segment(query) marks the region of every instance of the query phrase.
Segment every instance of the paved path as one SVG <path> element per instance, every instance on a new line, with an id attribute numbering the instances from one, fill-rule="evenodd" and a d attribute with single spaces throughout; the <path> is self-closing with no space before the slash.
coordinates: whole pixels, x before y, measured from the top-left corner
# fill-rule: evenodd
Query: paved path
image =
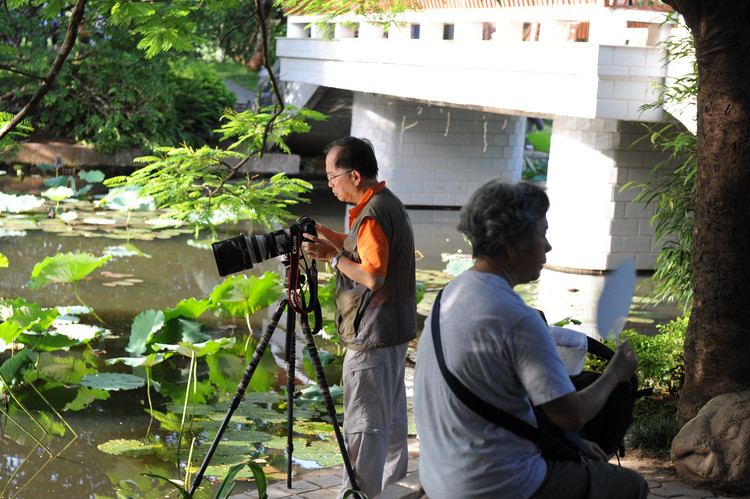
<path id="1" fill-rule="evenodd" d="M 292 489 L 286 488 L 286 481 L 275 482 L 268 487 L 268 499 L 291 499 L 295 498 L 314 499 L 336 499 L 340 487 L 343 470 L 343 464 L 332 467 L 304 473 L 294 479 Z M 622 460 L 622 465 L 638 470 L 648 481 L 650 488 L 649 499 L 660 499 L 664 498 L 677 499 L 737 499 L 741 496 L 726 496 L 695 488 L 680 482 L 671 469 L 630 458 Z M 419 490 L 417 469 L 419 452 L 418 442 L 412 440 L 409 447 L 409 476 L 402 482 L 393 485 L 376 497 L 380 499 L 424 499 L 423 493 Z M 230 499 L 258 499 L 257 491 L 249 490 L 233 494 Z"/>

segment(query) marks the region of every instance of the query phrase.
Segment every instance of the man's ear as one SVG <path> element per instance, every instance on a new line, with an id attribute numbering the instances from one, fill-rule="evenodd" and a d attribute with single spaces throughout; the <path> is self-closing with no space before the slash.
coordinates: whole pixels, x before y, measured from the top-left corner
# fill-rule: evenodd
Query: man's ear
<path id="1" fill-rule="evenodd" d="M 503 246 L 504 249 L 507 257 L 512 260 L 516 257 L 518 253 L 518 249 L 512 244 L 508 243 Z"/>
<path id="2" fill-rule="evenodd" d="M 361 184 L 362 180 L 362 176 L 360 172 L 356 170 L 352 170 L 351 174 L 353 182 L 358 186 Z"/>

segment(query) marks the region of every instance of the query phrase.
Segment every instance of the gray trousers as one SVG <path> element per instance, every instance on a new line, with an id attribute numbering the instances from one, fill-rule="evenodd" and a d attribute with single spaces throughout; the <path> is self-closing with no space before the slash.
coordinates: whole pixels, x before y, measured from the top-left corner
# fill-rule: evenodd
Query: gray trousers
<path id="1" fill-rule="evenodd" d="M 646 499 L 649 489 L 646 480 L 634 470 L 612 464 L 599 461 L 589 461 L 584 464 L 576 462 L 547 461 L 548 469 L 544 481 L 538 490 L 532 495 L 531 499 Z"/>
<path id="2" fill-rule="evenodd" d="M 360 490 L 373 499 L 384 487 L 405 477 L 408 463 L 407 435 L 408 429 L 405 384 L 405 361 L 408 342 L 400 345 L 361 352 L 350 350 L 346 352 L 343 365 L 344 411 L 343 434 L 350 460 L 355 470 L 355 477 Z M 343 483 L 338 498 L 343 498 L 344 493 L 352 487 L 348 475 L 344 469 Z"/>

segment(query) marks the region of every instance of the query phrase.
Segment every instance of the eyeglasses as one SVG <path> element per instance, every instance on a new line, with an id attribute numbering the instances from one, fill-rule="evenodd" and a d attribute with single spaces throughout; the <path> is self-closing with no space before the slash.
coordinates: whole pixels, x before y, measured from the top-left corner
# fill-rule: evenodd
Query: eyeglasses
<path id="1" fill-rule="evenodd" d="M 328 181 L 330 182 L 334 180 L 336 178 L 346 174 L 350 173 L 355 170 L 348 170 L 344 172 L 343 173 L 331 176 L 331 175 L 327 173 L 326 176 Z"/>

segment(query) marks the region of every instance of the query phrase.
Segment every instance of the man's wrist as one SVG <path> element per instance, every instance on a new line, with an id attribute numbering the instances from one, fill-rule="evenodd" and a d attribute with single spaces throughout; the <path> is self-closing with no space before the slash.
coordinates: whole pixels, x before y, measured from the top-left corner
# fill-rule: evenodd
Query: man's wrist
<path id="1" fill-rule="evenodd" d="M 343 252 L 340 252 L 335 255 L 331 259 L 329 263 L 332 268 L 336 269 L 338 265 L 339 259 L 343 256 Z"/>

